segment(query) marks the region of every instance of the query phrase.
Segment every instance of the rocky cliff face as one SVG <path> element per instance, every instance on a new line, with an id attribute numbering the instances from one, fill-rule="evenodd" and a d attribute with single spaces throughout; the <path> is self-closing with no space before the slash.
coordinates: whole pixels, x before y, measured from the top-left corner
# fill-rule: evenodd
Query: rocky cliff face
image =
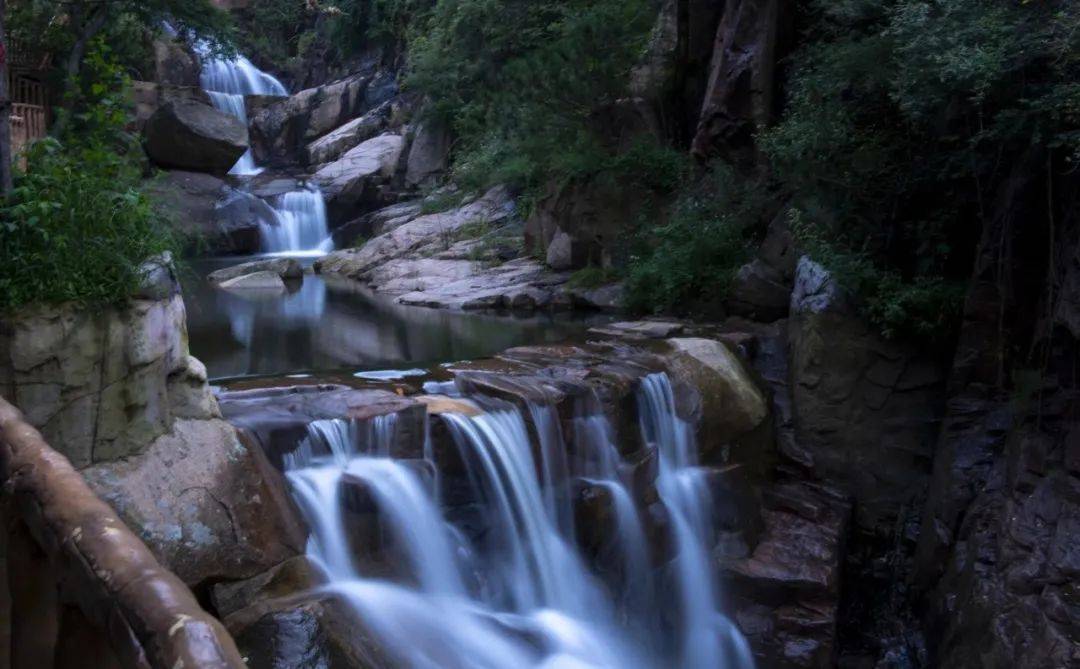
<path id="1" fill-rule="evenodd" d="M 142 291 L 126 306 L 93 311 L 77 305 L 33 309 L 4 320 L 0 332 L 0 394 L 23 407 L 27 420 L 80 471 L 94 490 L 154 552 L 160 563 L 194 588 L 213 581 L 251 577 L 301 552 L 305 536 L 278 474 L 267 465 L 261 451 L 241 442 L 235 430 L 221 418 L 217 400 L 210 391 L 204 366 L 188 353 L 185 306 L 170 261 L 148 262 Z"/>

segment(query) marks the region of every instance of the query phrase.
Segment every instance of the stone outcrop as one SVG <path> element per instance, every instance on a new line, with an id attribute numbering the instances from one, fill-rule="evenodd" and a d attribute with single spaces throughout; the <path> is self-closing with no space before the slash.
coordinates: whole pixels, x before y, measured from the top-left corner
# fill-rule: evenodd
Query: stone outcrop
<path id="1" fill-rule="evenodd" d="M 343 221 L 359 215 L 359 206 L 366 203 L 376 204 L 380 202 L 379 188 L 390 180 L 397 170 L 404 147 L 404 137 L 387 133 L 368 140 L 349 150 L 336 160 L 320 168 L 313 177 L 323 190 L 329 214 L 333 219 Z"/>
<path id="2" fill-rule="evenodd" d="M 247 127 L 239 120 L 208 105 L 194 100 L 173 99 L 165 103 L 147 119 L 144 131 L 144 143 L 146 151 L 152 161 L 161 167 L 207 172 L 224 176 L 249 148 Z"/>
<path id="3" fill-rule="evenodd" d="M 275 220 L 275 213 L 265 200 L 232 187 L 220 178 L 209 174 L 183 171 L 168 171 L 148 183 L 146 191 L 161 214 L 164 222 L 168 223 L 200 253 L 250 254 L 260 250 L 260 224 Z"/>
<path id="4" fill-rule="evenodd" d="M 720 567 L 735 608 L 735 619 L 754 649 L 759 665 L 777 669 L 813 668 L 825 669 L 836 666 L 838 617 L 846 525 L 850 508 L 835 491 L 805 484 L 787 482 L 765 487 L 762 491 L 764 530 L 759 539 L 745 554 L 720 557 Z"/>
<path id="5" fill-rule="evenodd" d="M 707 84 L 692 145 L 693 152 L 703 158 L 719 155 L 729 159 L 738 159 L 740 153 L 753 146 L 753 134 L 768 124 L 773 117 L 777 87 L 775 71 L 782 50 L 780 44 L 793 14 L 784 0 L 740 0 L 726 3 L 715 37 Z"/>
<path id="6" fill-rule="evenodd" d="M 407 159 L 407 168 L 405 176 L 406 185 L 413 188 L 434 185 L 448 167 L 451 139 L 449 131 L 440 123 L 432 121 L 420 125 L 414 132 Z"/>
<path id="7" fill-rule="evenodd" d="M 207 276 L 207 280 L 211 283 L 222 283 L 246 275 L 258 272 L 269 272 L 284 280 L 302 279 L 303 275 L 303 269 L 298 261 L 292 258 L 268 258 L 247 262 L 214 271 Z"/>
<path id="8" fill-rule="evenodd" d="M 162 284 L 146 286 L 149 298 L 135 299 L 128 306 L 91 311 L 76 305 L 30 308 L 0 324 L 0 393 L 25 410 L 27 419 L 77 467 L 129 457 L 141 451 L 157 438 L 168 433 L 179 411 L 191 418 L 214 418 L 217 409 L 205 385 L 196 390 L 205 396 L 192 398 L 188 377 L 199 364 L 188 355 L 184 304 L 171 270 L 165 270 Z M 190 415 L 192 407 L 206 407 L 203 415 Z"/>
<path id="9" fill-rule="evenodd" d="M 804 257 L 799 263 L 792 297 L 789 330 L 791 392 L 796 440 L 800 453 L 796 456 L 811 474 L 853 496 L 856 502 L 856 525 L 866 532 L 889 532 L 903 506 L 916 503 L 925 489 L 931 465 L 944 388 L 942 372 L 935 361 L 902 344 L 884 340 L 855 312 L 837 282 L 819 265 Z"/>
<path id="10" fill-rule="evenodd" d="M 389 122 L 392 109 L 390 103 L 384 103 L 311 142 L 304 148 L 303 161 L 308 166 L 319 166 L 336 160 L 351 149 L 383 132 Z"/>
<path id="11" fill-rule="evenodd" d="M 290 160 L 307 144 L 361 115 L 366 110 L 377 106 L 386 101 L 378 88 L 369 88 L 372 76 L 368 73 L 357 73 L 338 81 L 300 91 L 286 98 L 254 101 L 249 110 L 256 156 L 261 161 L 284 162 Z"/>
<path id="12" fill-rule="evenodd" d="M 607 310 L 618 309 L 621 293 L 617 286 L 591 289 L 569 287 L 570 274 L 553 272 L 532 258 L 520 257 L 520 231 L 514 200 L 506 189 L 498 186 L 482 196 L 445 212 L 424 214 L 422 202 L 398 204 L 372 214 L 361 221 L 373 236 L 360 247 L 334 252 L 315 263 L 317 272 L 340 275 L 362 282 L 378 292 L 394 295 L 400 304 L 453 309 L 566 310 L 575 308 Z"/>

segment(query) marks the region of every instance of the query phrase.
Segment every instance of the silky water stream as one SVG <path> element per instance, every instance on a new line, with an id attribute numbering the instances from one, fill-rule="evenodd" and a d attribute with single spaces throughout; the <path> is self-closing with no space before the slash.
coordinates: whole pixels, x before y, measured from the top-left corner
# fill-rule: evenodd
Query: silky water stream
<path id="1" fill-rule="evenodd" d="M 749 649 L 734 625 L 720 612 L 718 587 L 709 558 L 710 517 L 703 469 L 697 468 L 693 430 L 676 415 L 671 384 L 664 373 L 644 378 L 638 396 L 641 437 L 658 460 L 655 486 L 668 515 L 674 557 L 665 565 L 652 564 L 639 509 L 628 484 L 629 468 L 611 439 L 613 431 L 597 402 L 581 404 L 569 424 L 578 452 L 568 458 L 557 412 L 553 406 L 530 403 L 526 408 L 485 397 L 457 397 L 474 410 L 431 417 L 442 422 L 463 468 L 471 522 L 449 508 L 451 496 L 461 503 L 462 491 L 450 495 L 429 436 L 418 459 L 392 459 L 397 427 L 394 414 L 364 422 L 320 421 L 311 424 L 301 445 L 285 458 L 286 475 L 294 496 L 311 529 L 307 556 L 325 572 L 328 590 L 344 599 L 396 665 L 409 667 L 499 669 L 535 667 L 704 668 L 746 669 L 754 665 Z M 576 480 L 607 490 L 612 501 L 618 578 L 600 577 L 575 539 L 572 488 Z M 350 541 L 344 490 L 359 486 L 376 509 L 383 535 L 396 554 L 394 570 L 369 569 Z"/>

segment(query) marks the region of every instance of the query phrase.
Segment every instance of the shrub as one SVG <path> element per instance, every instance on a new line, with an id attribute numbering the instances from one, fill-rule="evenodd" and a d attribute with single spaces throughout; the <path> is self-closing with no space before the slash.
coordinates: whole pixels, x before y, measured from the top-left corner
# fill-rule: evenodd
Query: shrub
<path id="1" fill-rule="evenodd" d="M 655 227 L 644 226 L 638 233 L 637 248 L 631 254 L 626 283 L 626 307 L 637 312 L 673 311 L 686 313 L 697 310 L 707 311 L 725 297 L 737 269 L 748 259 L 754 244 L 754 237 L 764 206 L 763 194 L 758 183 L 737 177 L 728 167 L 718 165 L 706 178 L 680 195 L 672 206 L 667 222 Z"/>
<path id="2" fill-rule="evenodd" d="M 127 90 L 118 66 L 109 62 L 100 44 L 91 53 L 84 77 L 87 84 L 67 133 L 62 139 L 49 138 L 35 143 L 27 153 L 27 172 L 17 175 L 16 187 L 0 208 L 0 312 L 9 312 L 27 304 L 75 301 L 90 305 L 124 302 L 139 285 L 139 266 L 149 258 L 176 247 L 167 226 L 156 225 L 153 210 L 139 189 L 141 174 L 138 147 L 123 129 L 127 121 Z"/>

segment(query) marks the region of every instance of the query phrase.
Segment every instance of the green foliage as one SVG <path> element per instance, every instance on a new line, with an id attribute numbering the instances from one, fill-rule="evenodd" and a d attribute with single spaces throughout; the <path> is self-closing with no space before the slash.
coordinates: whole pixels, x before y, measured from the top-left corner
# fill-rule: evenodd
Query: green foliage
<path id="1" fill-rule="evenodd" d="M 541 4 L 524 0 L 439 0 L 412 25 L 408 86 L 427 95 L 432 116 L 448 124 L 458 140 L 455 177 L 469 188 L 479 188 L 499 181 L 536 189 L 550 179 L 570 179 L 610 171 L 620 151 L 609 134 L 615 106 L 626 94 L 630 69 L 641 52 L 656 14 L 649 0 L 561 0 Z"/>
<path id="2" fill-rule="evenodd" d="M 238 37 L 248 55 L 260 62 L 271 62 L 281 65 L 294 56 L 302 54 L 313 38 L 308 28 L 311 15 L 304 0 L 261 0 L 252 4 L 243 11 L 245 27 Z"/>
<path id="3" fill-rule="evenodd" d="M 41 140 L 29 148 L 27 172 L 18 175 L 14 192 L 0 205 L 0 312 L 8 312 L 27 304 L 75 301 L 90 305 L 122 302 L 139 286 L 139 266 L 147 259 L 175 247 L 165 226 L 156 226 L 153 210 L 139 189 L 142 170 L 136 156 L 141 156 L 137 143 L 124 129 L 128 119 L 126 79 L 100 39 L 87 57 L 82 83 L 75 92 L 80 103 L 64 137 Z"/>
<path id="4" fill-rule="evenodd" d="M 1080 5 L 1063 0 L 812 0 L 803 48 L 791 58 L 796 67 L 789 89 L 789 105 L 781 122 L 759 139 L 779 181 L 790 194 L 808 250 L 860 294 L 867 313 L 886 334 L 945 340 L 958 322 L 961 293 L 957 286 L 971 268 L 954 250 L 970 246 L 969 232 L 992 214 L 990 202 L 1012 163 L 1025 151 L 1044 149 L 1076 160 L 1080 153 Z"/>
<path id="5" fill-rule="evenodd" d="M 646 227 L 639 232 L 638 250 L 632 254 L 626 281 L 625 307 L 637 312 L 662 311 L 688 312 L 711 309 L 725 297 L 737 269 L 747 260 L 753 246 L 754 237 L 765 203 L 764 194 L 758 184 L 738 177 L 728 167 L 717 165 L 707 178 L 680 196 L 673 206 L 667 222 L 655 227 Z"/>
<path id="6" fill-rule="evenodd" d="M 612 268 L 604 268 L 592 265 L 589 265 L 573 273 L 567 283 L 568 286 L 572 288 L 589 289 L 596 288 L 619 280 L 619 273 Z"/>

